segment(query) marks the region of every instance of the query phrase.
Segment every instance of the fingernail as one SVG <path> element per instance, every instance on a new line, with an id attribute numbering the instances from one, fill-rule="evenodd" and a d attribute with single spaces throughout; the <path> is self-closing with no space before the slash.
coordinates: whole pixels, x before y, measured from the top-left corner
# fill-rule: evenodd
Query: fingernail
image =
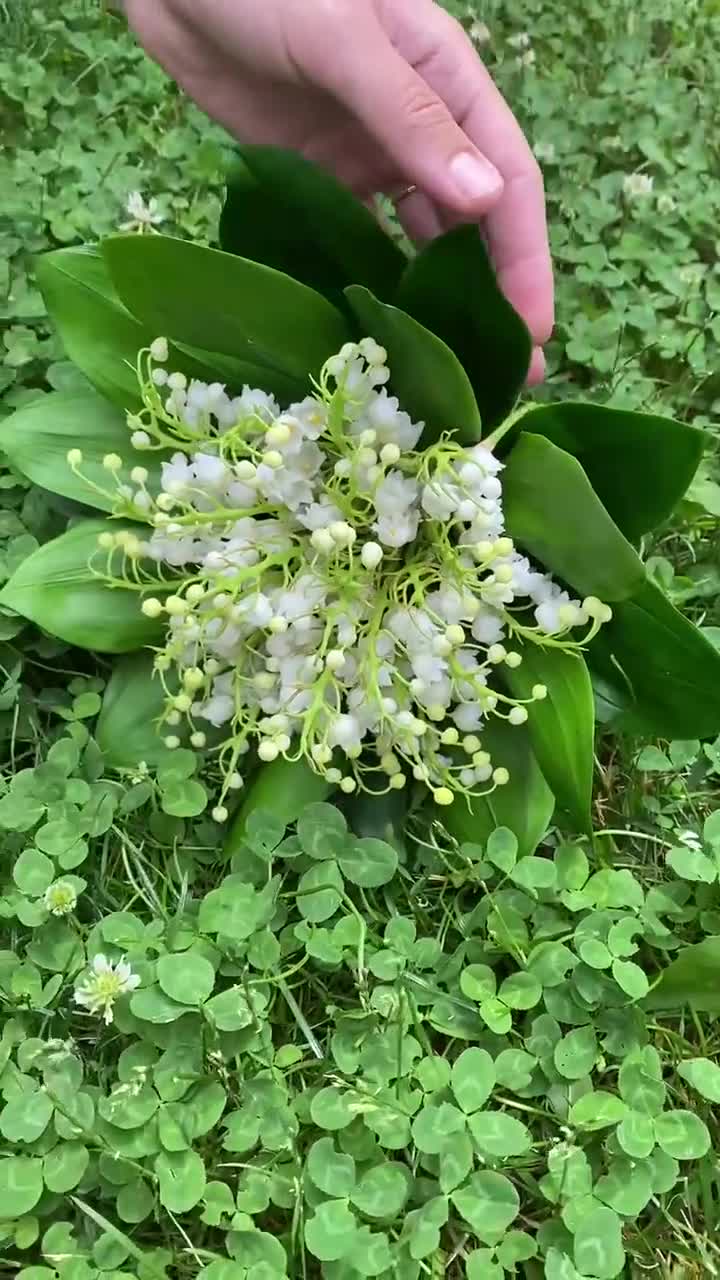
<path id="1" fill-rule="evenodd" d="M 503 185 L 502 177 L 495 167 L 480 155 L 467 152 L 456 155 L 449 164 L 450 173 L 461 196 L 466 201 L 481 201 L 499 195 Z"/>

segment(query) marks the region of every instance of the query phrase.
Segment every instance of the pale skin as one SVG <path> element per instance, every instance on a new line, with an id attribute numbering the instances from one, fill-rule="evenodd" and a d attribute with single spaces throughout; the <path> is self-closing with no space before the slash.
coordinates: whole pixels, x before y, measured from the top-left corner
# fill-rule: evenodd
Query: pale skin
<path id="1" fill-rule="evenodd" d="M 542 352 L 553 326 L 553 284 L 541 173 L 520 128 L 462 28 L 432 0 L 124 0 L 128 20 L 146 49 L 205 111 L 242 141 L 291 147 L 328 169 L 364 200 L 381 191 L 396 196 L 414 184 L 418 190 L 399 201 L 398 211 L 408 233 L 417 241 L 428 240 L 457 222 L 478 221 L 485 233 L 502 289 L 528 324 L 535 344 L 529 381 L 540 380 L 544 367 Z"/>

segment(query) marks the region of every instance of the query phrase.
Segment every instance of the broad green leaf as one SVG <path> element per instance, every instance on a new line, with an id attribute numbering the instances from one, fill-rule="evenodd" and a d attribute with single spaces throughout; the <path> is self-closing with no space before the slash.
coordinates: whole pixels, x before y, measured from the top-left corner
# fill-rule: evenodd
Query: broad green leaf
<path id="1" fill-rule="evenodd" d="M 365 888 L 374 888 L 390 883 L 397 869 L 399 857 L 394 847 L 384 841 L 369 837 L 355 840 L 351 839 L 347 842 L 338 857 L 340 867 L 346 879 L 352 883 Z"/>
<path id="2" fill-rule="evenodd" d="M 192 1005 L 201 1004 L 210 996 L 215 983 L 215 970 L 205 955 L 198 950 L 192 948 L 186 951 L 162 955 L 157 963 L 157 980 L 164 993 L 178 1002 Z"/>
<path id="3" fill-rule="evenodd" d="M 511 410 L 526 379 L 530 361 L 532 342 L 527 328 L 500 290 L 478 228 L 474 226 L 461 226 L 439 237 L 422 250 L 406 269 L 394 300 L 398 306 L 440 337 L 458 356 L 473 386 L 484 429 L 488 430 L 504 419 Z"/>
<path id="4" fill-rule="evenodd" d="M 590 1074 L 598 1055 L 598 1047 L 595 1033 L 592 1027 L 580 1027 L 568 1032 L 554 1047 L 554 1064 L 559 1073 L 566 1079 L 576 1080 Z"/>
<path id="5" fill-rule="evenodd" d="M 352 1254 L 358 1229 L 357 1222 L 345 1199 L 333 1199 L 321 1203 L 305 1224 L 305 1243 L 312 1256 L 324 1262 L 336 1261 Z"/>
<path id="6" fill-rule="evenodd" d="M 643 1003 L 643 1008 L 653 1010 L 691 1007 L 699 1012 L 720 1014 L 720 936 L 710 936 L 699 943 L 681 948 L 672 962 L 662 970 L 659 981 L 653 986 Z"/>
<path id="7" fill-rule="evenodd" d="M 54 1109 L 53 1103 L 45 1088 L 18 1092 L 10 1097 L 0 1113 L 0 1133 L 12 1143 L 32 1143 L 44 1133 L 52 1117 Z"/>
<path id="8" fill-rule="evenodd" d="M 664 417 L 588 403 L 564 401 L 532 408 L 522 419 L 522 430 L 543 436 L 578 459 L 586 473 L 596 494 L 625 536 L 633 542 L 668 519 L 687 489 L 701 459 L 706 438 L 703 432 L 689 425 Z"/>
<path id="9" fill-rule="evenodd" d="M 61 1194 L 71 1190 L 76 1187 L 83 1177 L 89 1163 L 89 1150 L 79 1141 L 66 1141 L 60 1143 L 43 1158 L 43 1177 L 48 1190 Z"/>
<path id="10" fill-rule="evenodd" d="M 570 1123 L 574 1126 L 590 1130 L 598 1130 L 619 1123 L 625 1116 L 627 1109 L 627 1104 L 620 1098 L 615 1095 L 603 1090 L 596 1090 L 582 1096 L 570 1109 Z"/>
<path id="11" fill-rule="evenodd" d="M 472 1113 L 482 1108 L 492 1092 L 495 1082 L 495 1066 L 489 1053 L 483 1049 L 472 1047 L 462 1052 L 452 1067 L 452 1091 L 459 1105 L 465 1113 Z"/>
<path id="12" fill-rule="evenodd" d="M 673 739 L 705 738 L 720 733 L 720 654 L 691 622 L 681 614 L 654 583 L 646 580 L 631 597 L 613 606 L 613 619 L 601 629 L 589 650 L 588 661 L 601 675 L 625 688 L 631 703 L 622 720 L 622 726 L 633 732 Z"/>
<path id="13" fill-rule="evenodd" d="M 615 959 L 612 964 L 612 973 L 615 980 L 623 991 L 634 1001 L 642 999 L 649 991 L 649 982 L 643 969 L 631 960 Z"/>
<path id="14" fill-rule="evenodd" d="M 31 403 L 4 420 L 0 426 L 0 446 L 17 469 L 40 487 L 99 510 L 112 511 L 116 501 L 115 479 L 102 465 L 102 458 L 109 453 L 115 453 L 123 459 L 124 466 L 117 478 L 129 484 L 129 471 L 136 466 L 142 466 L 149 472 L 148 489 L 159 492 L 161 454 L 133 450 L 124 412 L 89 388 L 83 392 L 54 392 Z M 66 458 L 70 448 L 79 448 L 83 453 L 82 478 L 72 470 Z"/>
<path id="15" fill-rule="evenodd" d="M 308 1151 L 306 1165 L 306 1170 L 315 1186 L 330 1196 L 349 1196 L 356 1184 L 355 1163 L 353 1157 L 337 1150 L 331 1137 L 325 1137 L 316 1141 Z"/>
<path id="16" fill-rule="evenodd" d="M 634 1159 L 643 1159 L 649 1156 L 655 1146 L 655 1137 L 654 1122 L 651 1116 L 633 1110 L 627 1112 L 615 1131 L 615 1135 L 619 1144 L 623 1151 Z"/>
<path id="17" fill-rule="evenodd" d="M 617 1213 L 612 1208 L 600 1206 L 582 1218 L 574 1236 L 574 1262 L 581 1274 L 599 1278 L 599 1280 L 612 1280 L 624 1270 L 625 1256 L 622 1241 L 622 1223 Z"/>
<path id="18" fill-rule="evenodd" d="M 93 247 L 59 249 L 42 256 L 36 266 L 37 278 L 53 322 L 60 335 L 67 355 L 101 394 L 122 409 L 137 409 L 141 403 L 136 367 L 138 353 L 162 333 L 151 324 L 145 324 L 128 310 L 116 291 L 102 253 Z M 188 377 L 211 382 L 219 379 L 238 391 L 247 383 L 277 395 L 289 402 L 304 394 L 305 383 L 267 368 L 253 357 L 242 360 L 239 352 L 219 354 L 171 343 L 170 366 Z"/>
<path id="19" fill-rule="evenodd" d="M 412 1177 L 406 1167 L 399 1163 L 386 1161 L 365 1171 L 351 1194 L 351 1202 L 365 1215 L 375 1218 L 394 1218 L 401 1212 L 408 1198 L 412 1184 Z"/>
<path id="20" fill-rule="evenodd" d="M 506 827 L 516 836 L 520 855 L 531 855 L 545 834 L 553 814 L 555 801 L 531 749 L 529 733 L 524 726 L 511 726 L 498 719 L 492 719 L 483 730 L 483 747 L 491 753 L 495 765 L 507 767 L 511 778 L 507 785 L 496 788 L 489 796 L 467 800 L 458 795 L 452 805 L 435 809 L 436 817 L 459 843 L 467 842 L 484 843 L 497 827 Z"/>
<path id="21" fill-rule="evenodd" d="M 133 768 L 143 759 L 150 766 L 158 765 L 171 754 L 164 744 L 157 725 L 167 699 L 160 678 L 153 675 L 153 654 L 137 654 L 123 659 L 115 665 L 103 695 L 103 701 L 94 736 L 108 764 L 114 768 Z"/>
<path id="22" fill-rule="evenodd" d="M 668 1155 L 678 1160 L 687 1160 L 698 1159 L 707 1153 L 711 1146 L 711 1139 L 707 1126 L 701 1118 L 692 1112 L 685 1110 L 666 1111 L 655 1118 L 654 1124 L 656 1141 L 662 1150 Z"/>
<path id="23" fill-rule="evenodd" d="M 198 1153 L 190 1150 L 178 1152 L 162 1152 L 155 1161 L 155 1171 L 159 1179 L 160 1199 L 163 1206 L 174 1213 L 185 1213 L 194 1208 L 203 1195 L 206 1183 L 206 1175 L 204 1163 Z"/>
<path id="24" fill-rule="evenodd" d="M 504 1159 L 523 1154 L 532 1147 L 533 1140 L 529 1129 L 519 1120 L 504 1112 L 492 1110 L 476 1111 L 468 1120 L 468 1125 L 476 1145 L 484 1155 Z"/>
<path id="25" fill-rule="evenodd" d="M 0 605 L 13 610 L 64 641 L 82 648 L 107 653 L 124 653 L 157 641 L 162 634 L 162 624 L 145 617 L 141 610 L 142 595 L 139 591 L 108 587 L 89 567 L 91 556 L 98 568 L 105 565 L 105 552 L 98 556 L 97 539 L 99 534 L 109 529 L 117 533 L 125 526 L 99 521 L 84 521 L 54 540 L 42 546 L 23 562 L 0 593 Z"/>
<path id="26" fill-rule="evenodd" d="M 373 213 L 332 176 L 294 151 L 257 145 L 240 148 L 240 161 L 229 176 L 226 199 L 220 222 L 220 243 L 223 250 L 272 267 L 309 286 L 334 301 L 340 301 L 345 285 L 363 284 L 380 297 L 391 296 L 406 264 L 406 256 L 383 231 Z"/>
<path id="27" fill-rule="evenodd" d="M 193 1012 L 192 1006 L 187 1006 L 179 1003 L 165 995 L 159 986 L 151 986 L 137 991 L 132 995 L 130 1005 L 133 1015 L 140 1020 L 161 1025 L 174 1022 L 185 1014 Z"/>
<path id="28" fill-rule="evenodd" d="M 507 1228 L 520 1211 L 520 1200 L 515 1187 L 504 1175 L 490 1171 L 482 1171 L 472 1175 L 465 1185 L 452 1193 L 451 1198 L 455 1207 L 481 1240 L 488 1243 L 495 1243 L 501 1239 Z"/>
<path id="29" fill-rule="evenodd" d="M 591 807 L 594 760 L 594 708 L 592 687 L 586 664 L 581 656 L 555 648 L 528 643 L 520 646 L 514 641 L 512 646 L 522 654 L 523 662 L 516 668 L 503 667 L 503 674 L 514 696 L 520 699 L 531 699 L 534 685 L 544 685 L 548 690 L 546 699 L 530 701 L 527 707 L 530 738 L 535 757 L 561 809 L 567 813 L 580 830 L 592 833 Z"/>
<path id="30" fill-rule="evenodd" d="M 444 1147 L 447 1140 L 452 1134 L 461 1132 L 465 1126 L 465 1118 L 462 1112 L 447 1102 L 436 1104 L 429 1104 L 422 1107 L 415 1117 L 412 1124 L 412 1136 L 418 1150 L 427 1154 L 438 1154 Z"/>
<path id="31" fill-rule="evenodd" d="M 608 603 L 627 599 L 645 580 L 645 569 L 635 550 L 622 534 L 594 492 L 586 474 L 577 460 L 541 436 L 521 433 L 509 455 L 503 477 L 504 504 L 508 531 L 518 544 L 538 560 L 546 569 L 566 582 L 583 596 L 593 595 Z"/>
<path id="32" fill-rule="evenodd" d="M 247 822 L 253 813 L 266 810 L 288 825 L 296 821 L 306 807 L 325 799 L 332 790 L 332 786 L 303 759 L 295 762 L 279 758 L 274 762 L 260 766 L 244 789 L 242 802 L 233 820 L 224 847 L 225 855 L 230 857 L 244 845 Z"/>
<path id="33" fill-rule="evenodd" d="M 345 290 L 345 295 L 363 333 L 372 336 L 387 350 L 391 376 L 389 389 L 399 400 L 401 406 L 414 420 L 426 423 L 421 442 L 424 447 L 437 440 L 443 432 L 454 432 L 461 443 L 470 445 L 480 440 L 482 425 L 473 388 L 464 369 L 451 349 L 434 333 L 395 306 L 380 302 L 366 288 L 352 286 Z"/>
<path id="34" fill-rule="evenodd" d="M 0 1185 L 2 1189 L 2 1212 L 9 1219 L 18 1219 L 31 1210 L 40 1198 L 43 1188 L 43 1164 L 42 1159 L 23 1156 L 12 1156 L 0 1161 Z"/>
<path id="35" fill-rule="evenodd" d="M 720 1104 L 720 1066 L 716 1063 L 707 1058 L 700 1057 L 684 1061 L 677 1068 L 678 1073 L 695 1090 L 703 1097 L 715 1104 Z"/>
<path id="36" fill-rule="evenodd" d="M 177 239 L 157 235 L 144 237 L 134 235 L 111 237 L 101 246 L 115 287 L 128 308 L 156 332 L 182 343 L 198 346 L 259 364 L 308 385 L 311 376 L 317 377 L 326 359 L 338 352 L 351 335 L 344 317 L 324 297 L 280 272 L 236 256 Z"/>

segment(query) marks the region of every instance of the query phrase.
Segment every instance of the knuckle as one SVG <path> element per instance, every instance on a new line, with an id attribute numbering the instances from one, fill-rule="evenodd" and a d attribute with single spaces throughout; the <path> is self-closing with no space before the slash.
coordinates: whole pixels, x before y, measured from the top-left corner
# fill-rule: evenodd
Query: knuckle
<path id="1" fill-rule="evenodd" d="M 424 130 L 445 128 L 449 121 L 449 113 L 443 103 L 430 90 L 421 83 L 408 85 L 402 98 L 401 106 L 406 120 L 410 127 Z"/>

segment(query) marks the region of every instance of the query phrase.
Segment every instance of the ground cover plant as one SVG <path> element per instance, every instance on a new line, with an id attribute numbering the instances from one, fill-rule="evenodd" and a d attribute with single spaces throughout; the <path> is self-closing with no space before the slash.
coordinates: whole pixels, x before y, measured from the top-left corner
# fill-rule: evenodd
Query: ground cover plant
<path id="1" fill-rule="evenodd" d="M 230 828 L 216 809 L 222 783 L 191 742 L 154 751 L 143 657 L 103 658 L 25 621 L 12 607 L 12 584 L 78 517 L 79 484 L 88 467 L 88 435 L 49 454 L 9 447 L 3 478 L 3 677 L 2 914 L 2 1268 L 27 1280 L 169 1277 L 537 1276 L 708 1275 L 717 1267 L 717 998 L 719 825 L 715 814 L 720 753 L 698 711 L 712 708 L 712 683 L 671 708 L 684 722 L 619 729 L 616 685 L 596 669 L 596 713 L 613 728 L 596 737 L 592 840 L 586 827 L 587 767 L 551 820 L 542 772 L 527 765 L 521 825 L 510 783 L 497 789 L 487 818 L 452 836 L 451 807 L 407 806 L 406 787 L 369 802 L 348 790 L 337 805 L 325 787 L 312 799 L 273 763 Z M 573 157 L 574 171 L 545 154 L 560 268 L 560 335 L 545 401 L 589 395 L 625 410 L 644 406 L 711 431 L 698 480 L 675 514 L 626 531 L 650 575 L 697 625 L 705 663 L 716 633 L 713 449 L 713 164 L 696 139 L 687 100 L 711 112 L 716 19 L 700 5 L 642 22 L 606 6 L 577 15 L 522 4 L 461 15 L 525 110 L 535 140 Z M 33 24 L 16 21 L 2 109 L 14 144 L 2 164 L 45 190 L 3 208 L 8 263 L 3 414 L 48 415 L 50 392 L 87 397 L 69 321 L 62 349 L 49 328 L 29 255 L 146 223 L 193 240 L 213 237 L 220 206 L 219 174 L 224 147 L 102 16 L 78 4 L 49 25 L 40 47 Z M 633 86 L 647 116 L 642 130 L 617 103 L 613 77 Z M 567 126 L 568 84 L 586 89 L 589 117 Z M 102 468 L 103 444 L 93 476 L 112 496 L 114 467 Z M 31 482 L 34 459 L 53 456 L 41 489 Z M 619 144 L 598 158 L 597 130 L 606 126 Z M 678 291 L 675 271 L 695 266 L 690 293 Z M 157 252 L 160 239 L 132 237 L 133 252 Z M 79 615 L 79 628 L 103 621 L 99 610 Z M 676 201 L 674 217 L 656 207 L 663 193 Z M 67 143 L 67 112 L 82 136 Z"/>

